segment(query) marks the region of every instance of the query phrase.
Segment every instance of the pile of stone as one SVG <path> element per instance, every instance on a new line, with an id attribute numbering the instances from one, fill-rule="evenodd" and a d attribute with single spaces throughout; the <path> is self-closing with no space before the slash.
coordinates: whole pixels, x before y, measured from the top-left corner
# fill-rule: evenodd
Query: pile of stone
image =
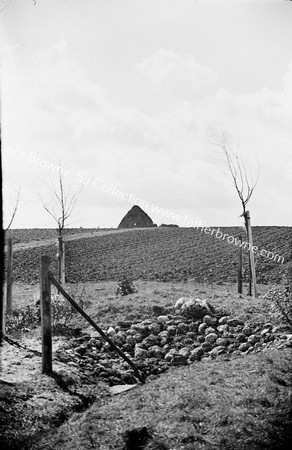
<path id="1" fill-rule="evenodd" d="M 196 299 L 180 299 L 175 305 L 171 314 L 160 315 L 154 320 L 149 319 L 134 323 L 124 321 L 110 327 L 106 331 L 108 335 L 123 352 L 134 361 L 138 368 L 147 376 L 152 374 L 156 375 L 165 371 L 171 366 L 187 365 L 207 358 L 212 359 L 222 356 L 246 354 L 263 350 L 271 345 L 281 347 L 287 345 L 292 347 L 292 336 L 286 327 L 274 327 L 270 322 L 263 325 L 258 323 L 246 324 L 240 319 L 218 314 L 208 301 Z M 96 331 L 91 334 L 85 334 L 81 337 L 70 341 L 58 351 L 56 356 L 62 361 L 70 365 L 80 368 L 85 376 L 103 379 L 111 385 L 136 382 L 133 372 L 129 368 L 128 364 L 119 357 L 111 349 L 109 344 L 103 341 Z"/>

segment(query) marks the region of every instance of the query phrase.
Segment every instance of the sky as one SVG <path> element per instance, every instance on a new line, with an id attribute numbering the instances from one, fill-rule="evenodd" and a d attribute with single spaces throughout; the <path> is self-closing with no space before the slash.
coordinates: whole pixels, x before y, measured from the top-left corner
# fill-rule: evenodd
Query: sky
<path id="1" fill-rule="evenodd" d="M 242 206 L 227 169 L 222 148 L 218 144 L 222 136 L 226 138 L 230 149 L 237 152 L 248 169 L 248 178 L 258 181 L 248 207 L 253 225 L 292 225 L 291 181 L 292 175 L 292 2 L 281 0 L 270 1 L 148 0 L 0 0 L 1 101 L 4 225 L 8 225 L 19 190 L 20 201 L 12 228 L 52 228 L 57 224 L 42 205 L 57 209 L 57 204 L 52 199 L 52 185 L 57 189 L 60 169 L 68 202 L 77 193 L 77 202 L 68 223 L 69 227 L 116 227 L 129 209 L 136 203 L 157 223 L 175 223 L 181 226 L 242 226 Z"/>

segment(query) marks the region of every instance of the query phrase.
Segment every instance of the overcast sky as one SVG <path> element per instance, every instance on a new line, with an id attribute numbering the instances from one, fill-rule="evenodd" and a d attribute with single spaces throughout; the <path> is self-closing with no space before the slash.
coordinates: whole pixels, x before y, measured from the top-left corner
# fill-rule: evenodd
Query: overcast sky
<path id="1" fill-rule="evenodd" d="M 0 0 L 1 71 L 4 207 L 6 223 L 10 217 L 16 190 L 21 189 L 21 200 L 13 228 L 54 227 L 54 222 L 42 206 L 40 199 L 49 200 L 49 183 L 57 183 L 57 167 L 61 160 L 65 187 L 68 193 L 80 191 L 78 202 L 71 220 L 76 227 L 115 227 L 134 203 L 141 205 L 155 223 L 175 223 L 189 227 L 200 221 L 206 226 L 242 225 L 240 202 L 226 171 L 222 151 L 213 145 L 214 133 L 224 133 L 231 144 L 247 161 L 255 178 L 260 167 L 259 180 L 249 205 L 253 225 L 291 225 L 292 213 L 291 191 L 292 171 L 292 1 L 128 0 Z"/>

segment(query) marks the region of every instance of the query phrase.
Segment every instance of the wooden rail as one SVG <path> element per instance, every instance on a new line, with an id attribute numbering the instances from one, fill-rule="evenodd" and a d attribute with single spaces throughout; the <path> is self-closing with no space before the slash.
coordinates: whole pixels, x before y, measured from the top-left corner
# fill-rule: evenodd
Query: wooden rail
<path id="1" fill-rule="evenodd" d="M 145 383 L 145 379 L 140 373 L 136 366 L 124 353 L 90 317 L 69 295 L 49 270 L 49 258 L 47 256 L 42 257 L 41 276 L 41 303 L 42 325 L 42 348 L 43 354 L 42 358 L 43 362 L 42 367 L 44 373 L 52 373 L 52 343 L 51 320 L 51 303 L 50 286 L 52 282 L 58 290 L 69 302 L 92 326 L 96 330 L 118 355 L 122 357 L 129 365 L 133 369 L 136 376 L 142 383 Z"/>

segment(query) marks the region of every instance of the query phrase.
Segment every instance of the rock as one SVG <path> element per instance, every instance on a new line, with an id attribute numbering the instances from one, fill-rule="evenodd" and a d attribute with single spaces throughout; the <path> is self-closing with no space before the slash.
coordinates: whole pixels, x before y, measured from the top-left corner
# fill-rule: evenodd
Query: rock
<path id="1" fill-rule="evenodd" d="M 132 345 L 132 346 L 135 345 L 135 341 L 133 337 L 134 336 L 128 335 L 126 338 L 126 343 Z"/>
<path id="2" fill-rule="evenodd" d="M 288 334 L 287 337 L 286 346 L 291 347 L 292 347 L 292 334 Z"/>
<path id="3" fill-rule="evenodd" d="M 260 342 L 256 342 L 258 343 L 255 343 L 254 348 L 256 349 L 260 349 L 262 346 Z"/>
<path id="4" fill-rule="evenodd" d="M 152 323 L 148 326 L 149 330 L 150 333 L 156 335 L 158 335 L 160 333 L 161 329 L 161 324 L 157 323 L 153 322 L 155 323 Z"/>
<path id="5" fill-rule="evenodd" d="M 244 334 L 247 336 L 251 335 L 253 332 L 252 328 L 251 327 L 246 325 L 246 326 L 243 327 L 242 332 Z"/>
<path id="6" fill-rule="evenodd" d="M 72 361 L 69 361 L 67 364 L 68 366 L 75 367 L 79 368 L 79 364 Z"/>
<path id="7" fill-rule="evenodd" d="M 175 325 L 171 325 L 169 326 L 168 326 L 166 330 L 167 330 L 170 336 L 172 336 L 176 335 L 176 327 Z"/>
<path id="8" fill-rule="evenodd" d="M 271 329 L 272 328 L 264 328 L 261 332 L 260 334 L 263 336 L 264 336 L 270 333 Z"/>
<path id="9" fill-rule="evenodd" d="M 133 348 L 133 345 L 128 343 L 125 343 L 123 346 L 124 353 L 125 352 L 131 352 Z"/>
<path id="10" fill-rule="evenodd" d="M 165 355 L 164 359 L 167 361 L 171 361 L 174 355 L 177 354 L 177 350 L 175 349 L 170 349 L 168 353 Z"/>
<path id="11" fill-rule="evenodd" d="M 224 346 L 225 347 L 229 345 L 230 341 L 226 338 L 218 337 L 220 338 L 217 338 L 216 342 L 216 346 L 222 346 L 220 347 Z"/>
<path id="12" fill-rule="evenodd" d="M 210 352 L 210 356 L 213 358 L 214 358 L 226 352 L 226 347 L 224 346 L 217 346 L 213 348 Z"/>
<path id="13" fill-rule="evenodd" d="M 136 343 L 139 343 L 143 341 L 143 337 L 142 334 L 138 333 L 137 332 L 134 336 L 133 334 L 133 338 Z"/>
<path id="14" fill-rule="evenodd" d="M 169 352 L 171 348 L 169 344 L 165 344 L 164 346 L 163 344 L 162 351 L 164 355 Z"/>
<path id="15" fill-rule="evenodd" d="M 179 354 L 185 357 L 185 358 L 189 358 L 188 357 L 190 353 L 190 349 L 188 347 L 184 347 L 179 350 Z"/>
<path id="16" fill-rule="evenodd" d="M 127 329 L 131 327 L 132 323 L 128 321 L 118 321 L 117 324 L 120 328 L 125 329 Z"/>
<path id="17" fill-rule="evenodd" d="M 153 308 L 152 309 L 155 315 L 161 315 L 165 314 L 166 310 L 166 308 L 160 305 L 155 305 L 151 307 Z"/>
<path id="18" fill-rule="evenodd" d="M 191 331 L 188 331 L 186 334 L 186 339 L 188 339 L 195 340 L 196 338 L 196 333 Z"/>
<path id="19" fill-rule="evenodd" d="M 125 336 L 120 335 L 120 333 L 117 333 L 113 338 L 114 343 L 118 345 L 123 345 L 125 342 L 125 338 L 126 340 Z"/>
<path id="20" fill-rule="evenodd" d="M 235 342 L 233 343 L 232 343 L 228 346 L 228 350 L 229 354 L 231 352 L 233 352 L 238 349 L 240 344 Z"/>
<path id="21" fill-rule="evenodd" d="M 75 352 L 81 355 L 85 355 L 87 348 L 85 345 L 80 345 L 82 346 L 79 346 L 75 348 Z"/>
<path id="22" fill-rule="evenodd" d="M 215 309 L 213 307 L 207 300 L 195 299 L 190 299 L 186 301 L 186 302 L 182 304 L 181 309 L 182 314 L 186 316 L 187 317 L 195 319 L 201 319 L 208 313 L 214 314 L 215 313 Z"/>
<path id="23" fill-rule="evenodd" d="M 190 356 L 189 357 L 190 361 L 200 361 L 202 356 L 204 353 L 204 349 L 202 347 L 198 347 L 196 348 L 190 352 Z"/>
<path id="24" fill-rule="evenodd" d="M 142 344 L 145 349 L 147 349 L 152 346 L 158 344 L 160 339 L 159 340 L 159 336 L 151 335 L 150 335 L 144 339 L 141 344 Z"/>
<path id="25" fill-rule="evenodd" d="M 244 325 L 244 324 L 241 320 L 234 318 L 232 318 L 227 320 L 227 324 L 231 327 L 236 327 L 240 325 Z"/>
<path id="26" fill-rule="evenodd" d="M 247 336 L 243 333 L 239 333 L 237 336 L 237 341 L 243 343 L 241 342 L 246 342 L 247 338 Z"/>
<path id="27" fill-rule="evenodd" d="M 228 331 L 229 330 L 229 326 L 226 324 L 221 324 L 223 325 L 219 325 L 217 328 L 217 331 L 220 333 L 224 333 Z"/>
<path id="28" fill-rule="evenodd" d="M 193 322 L 189 324 L 189 330 L 190 332 L 194 332 L 194 333 L 198 332 L 199 322 Z"/>
<path id="29" fill-rule="evenodd" d="M 203 342 L 201 345 L 202 349 L 203 347 L 204 352 L 207 352 L 211 350 L 212 348 L 211 343 L 209 342 Z"/>
<path id="30" fill-rule="evenodd" d="M 166 315 L 161 315 L 157 317 L 157 321 L 160 323 L 165 323 L 169 321 L 169 317 Z"/>
<path id="31" fill-rule="evenodd" d="M 137 331 L 132 328 L 130 328 L 126 330 L 126 335 L 134 335 Z"/>
<path id="32" fill-rule="evenodd" d="M 203 323 L 199 325 L 198 330 L 199 333 L 202 334 L 204 333 L 207 327 L 208 327 L 206 323 Z"/>
<path id="33" fill-rule="evenodd" d="M 242 352 L 246 352 L 250 346 L 250 344 L 246 342 L 246 343 L 239 344 L 241 345 L 238 347 L 238 350 Z"/>
<path id="34" fill-rule="evenodd" d="M 165 338 L 169 338 L 169 331 L 167 330 L 163 330 L 165 331 L 161 331 L 158 335 L 161 339 Z"/>
<path id="35" fill-rule="evenodd" d="M 200 344 L 201 343 L 205 341 L 205 337 L 201 335 L 200 334 L 197 338 L 197 340 Z"/>
<path id="36" fill-rule="evenodd" d="M 162 358 L 162 348 L 157 345 L 153 345 L 155 346 L 151 346 L 148 350 L 148 353 L 150 357 L 158 358 Z"/>
<path id="37" fill-rule="evenodd" d="M 175 309 L 180 309 L 184 303 L 188 302 L 187 301 L 192 299 L 192 297 L 181 297 L 181 298 L 177 300 L 174 306 Z"/>
<path id="38" fill-rule="evenodd" d="M 272 328 L 272 333 L 276 333 L 276 334 L 280 333 L 284 333 L 288 331 L 289 332 L 291 328 L 289 326 L 285 325 L 278 325 L 280 326 L 276 326 Z"/>
<path id="39" fill-rule="evenodd" d="M 205 334 L 206 335 L 211 333 L 215 333 L 216 331 L 216 329 L 212 327 L 207 327 L 204 332 Z"/>
<path id="40" fill-rule="evenodd" d="M 171 362 L 171 364 L 176 366 L 185 365 L 187 364 L 187 358 L 180 354 L 175 354 L 172 359 Z"/>
<path id="41" fill-rule="evenodd" d="M 209 326 L 211 327 L 215 327 L 217 324 L 217 318 L 215 317 L 209 316 L 211 315 L 206 315 L 205 317 L 204 315 L 203 322 L 205 323 Z"/>
<path id="42" fill-rule="evenodd" d="M 182 322 L 178 324 L 177 329 L 177 333 L 182 335 L 187 333 L 189 331 L 189 327 L 188 324 Z"/>
<path id="43" fill-rule="evenodd" d="M 140 334 L 144 337 L 146 337 L 147 334 L 149 334 L 149 329 L 147 325 L 143 324 L 133 324 L 132 326 L 131 324 L 131 329 L 135 330 L 135 332 Z"/>
<path id="44" fill-rule="evenodd" d="M 212 344 L 213 343 L 217 340 L 218 337 L 216 333 L 210 333 L 206 335 L 205 338 L 206 342 L 208 342 Z"/>
<path id="45" fill-rule="evenodd" d="M 107 335 L 111 337 L 113 337 L 116 333 L 115 329 L 113 327 L 109 327 L 107 331 Z"/>
<path id="46" fill-rule="evenodd" d="M 229 320 L 229 316 L 224 316 L 220 318 L 218 322 L 220 326 L 221 325 L 226 325 L 228 320 Z"/>
<path id="47" fill-rule="evenodd" d="M 260 340 L 260 337 L 253 334 L 249 336 L 247 341 L 249 341 L 247 342 L 251 345 L 254 345 L 256 343 Z"/>

